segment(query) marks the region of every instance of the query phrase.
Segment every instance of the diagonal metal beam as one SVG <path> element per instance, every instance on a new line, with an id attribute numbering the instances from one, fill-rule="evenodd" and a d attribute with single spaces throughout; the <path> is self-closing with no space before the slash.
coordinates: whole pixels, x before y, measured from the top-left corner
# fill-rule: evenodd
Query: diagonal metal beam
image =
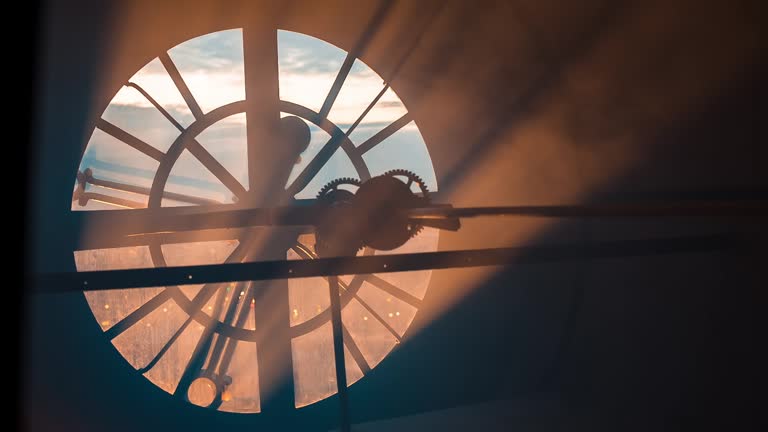
<path id="1" fill-rule="evenodd" d="M 392 135 L 406 125 L 412 120 L 410 113 L 406 113 L 401 117 L 358 146 L 357 150 L 360 154 L 364 154 Z"/>
<path id="2" fill-rule="evenodd" d="M 247 198 L 247 191 L 237 179 L 215 158 L 196 140 L 192 139 L 187 142 L 187 150 L 197 159 L 226 187 L 237 197 L 240 202 Z"/>
<path id="3" fill-rule="evenodd" d="M 351 69 L 355 61 L 365 50 L 373 37 L 379 29 L 384 20 L 391 8 L 394 2 L 391 0 L 382 0 L 364 30 L 363 34 L 359 37 L 354 47 L 348 53 L 329 91 L 319 112 L 320 119 L 325 119 L 330 111 Z"/>
<path id="4" fill-rule="evenodd" d="M 99 119 L 96 124 L 96 127 L 108 134 L 150 157 L 158 161 L 161 161 L 165 155 L 164 153 L 141 140 L 111 123 L 103 119 Z"/>
<path id="5" fill-rule="evenodd" d="M 174 63 L 167 52 L 158 57 L 182 96 L 196 120 L 202 119 L 204 115 L 200 107 Z"/>

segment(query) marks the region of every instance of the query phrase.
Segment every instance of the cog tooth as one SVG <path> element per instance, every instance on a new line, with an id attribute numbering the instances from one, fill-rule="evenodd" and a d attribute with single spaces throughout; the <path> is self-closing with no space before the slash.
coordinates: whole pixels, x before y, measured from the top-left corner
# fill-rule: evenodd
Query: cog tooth
<path id="1" fill-rule="evenodd" d="M 417 183 L 418 187 L 422 192 L 424 200 L 428 201 L 430 200 L 428 187 L 423 179 L 412 171 L 404 169 L 393 169 L 384 173 L 383 175 L 394 176 L 404 176 Z"/>
<path id="2" fill-rule="evenodd" d="M 329 182 L 321 188 L 315 198 L 321 198 L 325 195 L 330 191 L 337 188 L 340 184 L 348 184 L 356 186 L 360 186 L 361 184 L 360 180 L 348 177 L 344 177 L 342 178 L 338 178 Z"/>

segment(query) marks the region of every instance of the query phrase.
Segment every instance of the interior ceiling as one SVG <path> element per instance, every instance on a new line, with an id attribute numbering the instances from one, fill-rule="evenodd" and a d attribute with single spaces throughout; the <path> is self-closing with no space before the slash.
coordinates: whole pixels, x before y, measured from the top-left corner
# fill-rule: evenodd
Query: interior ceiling
<path id="1" fill-rule="evenodd" d="M 599 201 L 693 197 L 762 196 L 768 188 L 764 178 L 765 136 L 756 119 L 757 96 L 765 94 L 765 38 L 752 1 L 713 5 L 682 1 L 515 1 L 396 1 L 360 57 L 390 82 L 415 118 L 429 148 L 440 187 L 437 201 L 462 205 L 560 204 Z M 687 367 L 707 341 L 702 329 L 716 331 L 723 322 L 711 319 L 724 280 L 750 289 L 755 271 L 728 254 L 628 260 L 610 263 L 569 264 L 504 271 L 487 269 L 435 272 L 428 304 L 417 318 L 418 334 L 351 391 L 353 420 L 364 421 L 495 399 L 526 398 L 541 391 L 583 396 L 590 387 L 602 397 L 576 397 L 578 409 L 594 409 L 585 399 L 615 409 L 619 403 L 658 407 L 644 398 L 672 377 L 679 380 L 662 400 L 675 412 L 674 399 L 691 396 L 686 386 L 720 364 L 710 356 L 701 373 Z M 125 80 L 159 53 L 195 36 L 255 22 L 313 35 L 349 51 L 366 31 L 379 2 L 353 0 L 261 2 L 169 1 L 78 1 L 50 1 L 44 11 L 35 170 L 43 175 L 32 185 L 34 268 L 46 271 L 75 270 L 71 252 L 77 239 L 68 216 L 77 165 L 93 122 Z M 276 424 L 255 416 L 215 416 L 178 405 L 130 373 L 98 332 L 80 295 L 30 300 L 28 368 L 24 380 L 28 419 L 36 430 L 105 430 L 166 429 L 171 417 L 182 416 L 178 424 L 191 428 Z M 468 221 L 460 233 L 442 235 L 440 249 L 504 246 L 566 240 L 588 241 L 742 229 L 751 225 L 729 221 L 694 224 L 671 221 L 555 223 L 547 220 Z M 303 413 L 320 431 L 333 428 L 337 411 L 326 402 Z M 695 286 L 698 296 L 692 301 L 678 290 Z M 297 427 L 308 427 L 301 418 L 278 420 Z M 409 55 L 394 77 L 390 73 L 407 51 Z M 637 373 L 641 356 L 647 356 L 649 368 Z M 638 393 L 620 388 L 620 383 L 639 387 Z M 704 407 L 709 399 L 695 399 Z"/>

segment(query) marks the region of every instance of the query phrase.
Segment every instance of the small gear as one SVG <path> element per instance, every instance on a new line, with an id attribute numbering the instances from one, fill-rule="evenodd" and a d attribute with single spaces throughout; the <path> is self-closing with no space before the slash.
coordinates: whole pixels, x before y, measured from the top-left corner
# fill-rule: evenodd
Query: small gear
<path id="1" fill-rule="evenodd" d="M 325 257 L 329 256 L 353 254 L 364 246 L 360 240 L 350 238 L 343 230 L 344 225 L 340 225 L 339 221 L 347 217 L 348 210 L 355 194 L 348 190 L 339 187 L 345 185 L 360 187 L 362 183 L 358 180 L 353 178 L 340 178 L 332 181 L 321 188 L 317 195 L 318 200 L 330 206 L 326 219 L 317 226 L 316 236 L 315 253 L 319 256 Z"/>
<path id="2" fill-rule="evenodd" d="M 344 185 L 348 185 L 360 187 L 361 181 L 353 178 L 346 177 L 336 179 L 328 183 L 320 189 L 317 195 L 317 199 L 323 200 L 330 203 L 341 201 L 350 201 L 355 194 L 345 189 L 339 189 L 339 186 Z"/>

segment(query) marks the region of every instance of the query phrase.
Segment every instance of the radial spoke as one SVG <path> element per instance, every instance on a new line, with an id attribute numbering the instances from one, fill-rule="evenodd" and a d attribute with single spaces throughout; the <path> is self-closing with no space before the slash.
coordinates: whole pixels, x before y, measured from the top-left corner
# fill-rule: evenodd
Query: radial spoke
<path id="1" fill-rule="evenodd" d="M 290 168 L 280 155 L 285 151 L 284 146 L 275 145 L 280 118 L 279 99 L 277 40 L 276 26 L 269 22 L 272 17 L 255 17 L 243 28 L 243 43 L 247 131 L 247 147 L 249 190 L 252 203 L 269 202 L 274 196 L 276 178 L 290 172 Z M 279 187 L 281 193 L 285 181 Z"/>
<path id="2" fill-rule="evenodd" d="M 196 120 L 199 120 L 203 118 L 203 113 L 198 103 L 192 94 L 173 61 L 171 59 L 167 52 L 159 56 L 161 62 L 187 104 L 189 108 Z"/>
<path id="3" fill-rule="evenodd" d="M 350 70 L 356 59 L 360 57 L 380 27 L 383 21 L 393 4 L 393 0 L 383 0 L 365 27 L 363 33 L 358 39 L 354 47 L 348 53 L 323 104 L 319 113 L 321 119 L 325 119 L 330 111 L 348 75 Z"/>
<path id="4" fill-rule="evenodd" d="M 356 52 L 350 51 L 345 58 L 345 59 L 326 97 L 319 113 L 320 120 L 326 119 L 328 114 L 334 103 L 356 59 Z"/>
<path id="5" fill-rule="evenodd" d="M 344 343 L 358 367 L 359 367 L 363 374 L 367 374 L 371 369 L 362 353 L 360 349 L 357 345 L 349 332 L 345 326 L 343 326 L 343 335 Z"/>
<path id="6" fill-rule="evenodd" d="M 367 276 L 367 282 L 372 284 L 391 295 L 401 300 L 418 309 L 421 304 L 421 300 L 411 294 L 375 275 L 372 274 Z"/>
<path id="7" fill-rule="evenodd" d="M 188 326 L 194 319 L 194 315 L 190 315 L 181 326 L 166 343 L 150 362 L 141 369 L 138 370 L 139 373 L 144 373 L 152 369 Z M 210 298 L 214 294 L 218 284 L 216 285 L 206 285 L 198 292 L 192 300 L 192 309 L 200 309 Z"/>
<path id="8" fill-rule="evenodd" d="M 345 134 L 348 138 L 356 128 L 362 121 L 365 117 L 376 104 L 386 91 L 389 89 L 390 85 L 386 84 L 378 94 L 374 98 L 369 104 L 366 108 L 358 117 L 354 123 L 346 130 Z"/>
<path id="9" fill-rule="evenodd" d="M 410 113 L 406 113 L 401 117 L 361 144 L 357 147 L 357 151 L 362 155 L 374 148 L 377 145 L 398 131 L 412 120 Z"/>
<path id="10" fill-rule="evenodd" d="M 132 82 L 128 82 L 126 85 L 127 87 L 131 87 L 135 89 L 141 93 L 162 115 L 180 131 L 184 130 L 183 126 L 166 110 L 147 92 L 140 86 Z"/>
<path id="11" fill-rule="evenodd" d="M 170 290 L 166 289 L 161 292 L 107 330 L 106 330 L 104 334 L 110 341 L 121 334 L 164 304 L 167 300 L 171 298 Z"/>
<path id="12" fill-rule="evenodd" d="M 177 331 L 173 335 L 164 345 L 161 349 L 154 357 L 151 361 L 142 368 L 137 370 L 139 373 L 143 374 L 147 372 L 153 368 L 176 341 L 188 326 L 194 319 L 192 316 L 189 316 Z"/>
<path id="13" fill-rule="evenodd" d="M 165 155 L 164 153 L 141 140 L 111 123 L 101 118 L 97 122 L 96 127 L 108 134 L 150 157 L 158 161 L 161 161 Z"/>
<path id="14" fill-rule="evenodd" d="M 395 337 L 398 342 L 401 342 L 402 338 L 394 329 L 390 324 L 385 321 L 383 317 L 382 317 L 369 305 L 357 295 L 354 295 L 355 299 L 378 321 L 391 333 L 393 337 Z"/>
<path id="15" fill-rule="evenodd" d="M 187 150 L 196 158 L 223 184 L 241 201 L 247 198 L 247 192 L 237 179 L 196 140 L 190 140 L 187 146 Z"/>

